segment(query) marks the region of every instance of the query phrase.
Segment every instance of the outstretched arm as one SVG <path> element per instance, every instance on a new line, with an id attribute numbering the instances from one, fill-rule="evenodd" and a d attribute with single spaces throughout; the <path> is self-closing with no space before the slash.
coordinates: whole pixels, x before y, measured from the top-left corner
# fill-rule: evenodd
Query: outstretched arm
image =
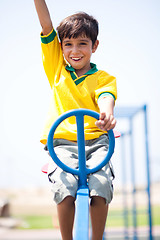
<path id="1" fill-rule="evenodd" d="M 114 101 L 113 97 L 109 96 L 99 99 L 98 106 L 99 104 L 100 112 L 100 117 L 98 121 L 96 121 L 96 126 L 102 130 L 105 131 L 109 130 L 114 128 L 116 124 L 116 121 L 114 117 Z"/>
<path id="2" fill-rule="evenodd" d="M 50 33 L 53 27 L 48 8 L 46 4 L 45 0 L 34 0 L 35 5 L 39 20 L 42 27 L 42 31 L 43 35 L 46 35 Z"/>

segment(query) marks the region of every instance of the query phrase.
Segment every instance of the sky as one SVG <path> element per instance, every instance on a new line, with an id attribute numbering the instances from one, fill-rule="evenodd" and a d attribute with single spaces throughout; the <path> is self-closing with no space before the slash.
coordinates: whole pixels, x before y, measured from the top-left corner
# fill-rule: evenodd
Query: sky
<path id="1" fill-rule="evenodd" d="M 0 107 L 1 111 L 0 126 L 0 162 L 1 166 L 0 171 L 0 187 L 42 186 L 48 184 L 46 176 L 41 173 L 41 166 L 46 163 L 48 157 L 43 150 L 43 146 L 39 141 L 47 113 L 50 96 L 50 88 L 42 66 L 40 40 L 40 35 L 41 29 L 35 9 L 34 4 L 32 0 L 25 1 L 19 0 L 12 1 L 6 0 L 0 0 L 0 28 L 1 32 L 0 43 Z M 142 106 L 147 103 L 148 111 L 149 152 L 151 165 L 151 181 L 160 181 L 160 149 L 158 144 L 160 131 L 159 128 L 160 117 L 159 104 L 160 82 L 159 78 L 160 74 L 160 49 L 159 45 L 160 41 L 160 0 L 154 0 L 87 0 L 76 1 L 70 0 L 66 1 L 62 0 L 60 4 L 54 0 L 48 0 L 47 3 L 54 27 L 56 28 L 60 21 L 67 16 L 79 11 L 84 11 L 94 16 L 99 22 L 100 31 L 99 36 L 100 43 L 97 52 L 92 55 L 92 62 L 96 63 L 98 68 L 106 71 L 117 78 L 118 96 L 116 107 L 123 106 Z M 143 114 L 139 113 L 135 119 L 134 135 L 136 148 L 135 161 L 137 172 L 137 181 L 141 182 L 145 177 L 145 164 L 143 119 Z M 116 180 L 117 185 L 122 177 L 120 173 L 122 167 L 122 163 L 119 156 L 119 148 L 120 140 L 116 140 L 117 148 L 113 163 L 117 176 Z M 118 118 L 117 129 L 123 131 L 127 129 L 128 124 L 127 120 L 121 121 Z M 128 149 L 128 141 L 125 148 Z"/>

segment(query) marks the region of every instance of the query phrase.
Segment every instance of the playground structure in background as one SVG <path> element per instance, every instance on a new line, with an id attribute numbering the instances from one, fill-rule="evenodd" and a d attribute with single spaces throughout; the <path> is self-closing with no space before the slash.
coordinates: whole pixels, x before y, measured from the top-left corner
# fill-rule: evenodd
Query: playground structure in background
<path id="1" fill-rule="evenodd" d="M 123 191 L 123 208 L 124 230 L 124 239 L 131 239 L 129 235 L 129 226 L 128 222 L 129 216 L 129 212 L 127 204 L 128 193 L 127 192 L 127 178 L 126 163 L 126 145 L 125 138 L 129 138 L 129 145 L 130 165 L 130 169 L 129 171 L 131 175 L 132 195 L 132 213 L 133 231 L 132 235 L 134 240 L 138 240 L 139 239 L 137 227 L 138 227 L 137 221 L 138 213 L 137 206 L 136 195 L 138 191 L 138 187 L 136 184 L 136 179 L 137 175 L 136 172 L 135 149 L 134 125 L 135 118 L 139 113 L 143 115 L 143 126 L 138 128 L 138 130 L 142 135 L 144 134 L 143 140 L 144 146 L 143 150 L 145 154 L 144 159 L 145 157 L 145 162 L 142 171 L 146 173 L 146 185 L 143 190 L 146 194 L 147 205 L 146 207 L 147 211 L 143 213 L 147 215 L 148 223 L 148 235 L 146 239 L 153 240 L 152 221 L 151 195 L 150 167 L 149 152 L 148 136 L 147 115 L 147 107 L 148 106 L 144 105 L 139 107 L 119 107 L 115 108 L 115 117 L 119 120 L 127 120 L 128 124 L 128 129 L 122 132 L 120 128 L 119 130 L 121 131 L 120 146 L 122 170 L 122 178 L 123 183 L 122 187 Z"/>

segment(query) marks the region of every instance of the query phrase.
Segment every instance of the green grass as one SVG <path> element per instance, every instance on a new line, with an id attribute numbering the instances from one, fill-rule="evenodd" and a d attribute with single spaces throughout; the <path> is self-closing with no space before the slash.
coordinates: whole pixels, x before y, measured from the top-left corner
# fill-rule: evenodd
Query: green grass
<path id="1" fill-rule="evenodd" d="M 24 223 L 20 228 L 23 229 L 53 229 L 52 218 L 52 216 L 18 216 L 16 217 L 21 218 Z M 124 226 L 124 220 L 123 213 L 121 210 L 117 209 L 113 210 L 110 210 L 108 215 L 107 226 L 110 227 L 117 227 Z M 141 208 L 142 209 L 138 209 L 137 214 L 137 225 L 140 226 L 146 226 L 148 223 L 148 218 L 145 209 Z M 153 223 L 153 225 L 160 225 L 160 206 L 153 206 L 152 209 L 152 213 L 153 219 L 152 217 Z M 133 224 L 133 218 L 131 210 L 129 210 L 128 221 L 128 226 L 132 226 Z"/>
<path id="2" fill-rule="evenodd" d="M 124 218 L 123 211 L 118 209 L 116 210 L 109 211 L 107 223 L 107 226 L 112 227 L 124 226 Z M 148 217 L 146 209 L 142 208 L 139 208 L 137 211 L 137 225 L 140 226 L 147 226 L 148 224 Z M 153 206 L 152 209 L 152 217 L 153 225 L 160 225 L 160 206 Z M 131 209 L 128 212 L 128 226 L 133 226 L 133 215 Z"/>
<path id="3" fill-rule="evenodd" d="M 22 226 L 21 224 L 20 229 L 52 229 L 53 227 L 52 220 L 52 216 L 41 216 L 37 215 L 35 216 L 18 216 L 22 221 Z"/>

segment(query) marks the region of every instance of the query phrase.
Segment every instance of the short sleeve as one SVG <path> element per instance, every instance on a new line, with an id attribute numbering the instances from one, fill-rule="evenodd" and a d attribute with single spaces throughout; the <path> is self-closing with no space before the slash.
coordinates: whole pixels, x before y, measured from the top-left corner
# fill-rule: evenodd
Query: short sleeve
<path id="1" fill-rule="evenodd" d="M 98 85 L 96 89 L 95 90 L 95 101 L 98 102 L 98 99 L 101 94 L 107 92 L 107 93 L 111 93 L 114 97 L 115 101 L 117 98 L 117 93 L 116 78 L 103 71 L 102 72 L 99 77 L 98 80 Z"/>
<path id="2" fill-rule="evenodd" d="M 42 35 L 41 33 L 41 41 L 42 55 L 42 59 L 45 72 L 49 81 L 51 87 L 52 87 L 54 79 L 55 79 L 55 75 L 57 75 L 62 62 L 63 62 L 63 56 L 62 51 L 57 35 L 56 31 L 54 29 L 47 35 Z"/>

